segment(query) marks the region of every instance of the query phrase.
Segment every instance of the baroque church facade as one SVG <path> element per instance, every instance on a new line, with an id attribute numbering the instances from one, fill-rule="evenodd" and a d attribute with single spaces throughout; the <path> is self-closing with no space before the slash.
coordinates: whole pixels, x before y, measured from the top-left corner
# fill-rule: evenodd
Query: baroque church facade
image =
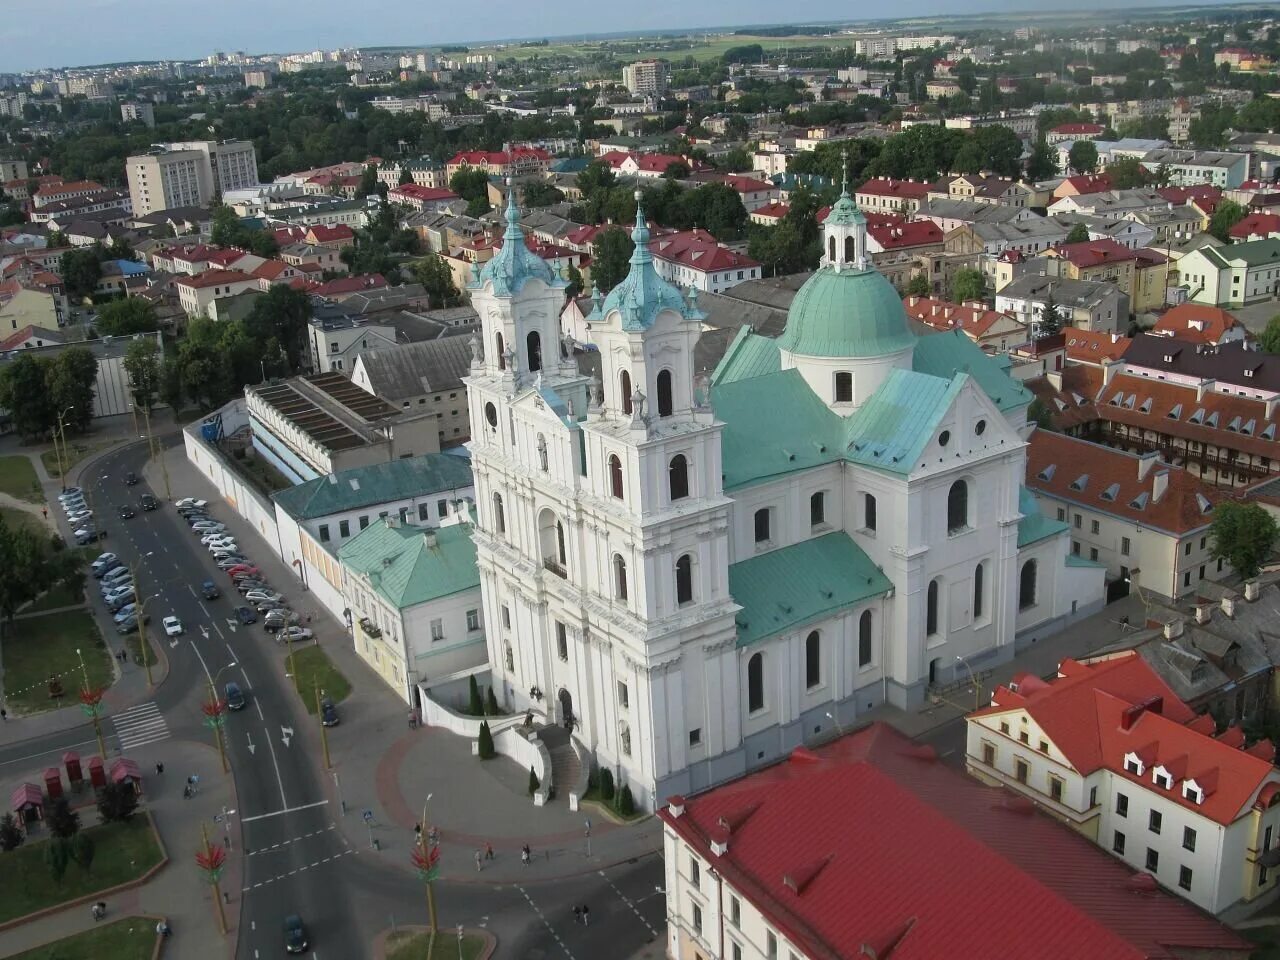
<path id="1" fill-rule="evenodd" d="M 542 709 L 556 723 L 571 718 L 574 734 L 645 808 L 739 775 L 887 701 L 908 708 L 922 703 L 930 690 L 1010 658 L 1017 647 L 1103 606 L 1105 568 L 1071 555 L 1067 524 L 1041 516 L 1023 484 L 1029 393 L 960 333 L 915 336 L 894 287 L 869 263 L 865 219 L 845 193 L 825 221 L 823 263 L 796 295 L 778 340 L 740 332 L 711 376 L 695 377 L 694 348 L 702 329 L 697 300 L 656 275 L 643 210 L 637 210 L 629 275 L 604 298 L 595 293 L 590 328 L 602 364 L 599 379 L 584 377 L 558 324 L 566 283 L 525 246 L 512 191 L 503 246 L 468 285 L 483 327 L 468 381 L 478 517 L 475 532 L 493 686 L 509 710 Z"/>

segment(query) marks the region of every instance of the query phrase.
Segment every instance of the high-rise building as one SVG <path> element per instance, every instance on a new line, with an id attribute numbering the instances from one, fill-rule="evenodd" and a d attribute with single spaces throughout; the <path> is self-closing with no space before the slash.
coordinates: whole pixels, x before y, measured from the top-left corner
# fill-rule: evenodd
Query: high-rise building
<path id="1" fill-rule="evenodd" d="M 217 196 L 256 185 L 258 181 L 255 149 L 249 141 L 192 141 L 154 145 L 149 153 L 128 158 L 126 168 L 134 213 L 140 216 L 175 207 L 208 204 Z"/>
<path id="2" fill-rule="evenodd" d="M 636 62 L 623 67 L 623 83 L 633 95 L 645 95 L 662 96 L 666 91 L 668 84 L 668 68 L 666 62 L 652 59 Z"/>
<path id="3" fill-rule="evenodd" d="M 126 123 L 134 121 L 140 121 L 148 127 L 155 127 L 154 106 L 147 102 L 125 102 L 120 105 L 122 121 Z"/>

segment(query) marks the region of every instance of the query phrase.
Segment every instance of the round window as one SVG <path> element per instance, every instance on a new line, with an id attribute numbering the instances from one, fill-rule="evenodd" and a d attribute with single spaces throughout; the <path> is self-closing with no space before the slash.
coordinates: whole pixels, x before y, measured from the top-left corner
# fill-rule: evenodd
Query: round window
<path id="1" fill-rule="evenodd" d="M 949 431 L 945 430 L 939 434 L 938 443 L 944 447 L 949 443 L 950 435 Z"/>
<path id="2" fill-rule="evenodd" d="M 985 432 L 986 426 L 986 421 L 980 419 L 975 426 L 975 434 L 980 436 Z"/>
<path id="3" fill-rule="evenodd" d="M 497 415 L 496 408 L 492 402 L 488 402 L 485 407 L 485 413 L 486 419 L 490 427 L 496 428 L 497 424 Z"/>

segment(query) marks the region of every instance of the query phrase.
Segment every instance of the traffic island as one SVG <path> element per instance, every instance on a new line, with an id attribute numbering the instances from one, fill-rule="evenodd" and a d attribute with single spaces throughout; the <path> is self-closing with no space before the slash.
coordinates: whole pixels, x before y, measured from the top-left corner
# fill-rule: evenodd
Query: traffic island
<path id="1" fill-rule="evenodd" d="M 429 949 L 431 937 L 426 927 L 400 927 L 393 931 L 385 931 L 377 937 L 374 943 L 374 956 L 380 960 L 459 960 L 487 960 L 496 954 L 497 939 L 486 930 L 463 929 L 460 941 L 456 928 L 440 928 L 436 935 L 434 946 Z"/>
<path id="2" fill-rule="evenodd" d="M 159 938 L 155 930 L 159 919 L 155 917 L 133 916 L 110 923 L 106 923 L 84 932 L 58 940 L 13 956 L 9 960 L 151 960 L 159 953 Z"/>
<path id="3" fill-rule="evenodd" d="M 342 673 L 338 671 L 320 646 L 314 645 L 301 647 L 294 643 L 295 649 L 286 654 L 285 663 L 287 671 L 308 712 L 313 715 L 317 712 L 316 691 L 338 704 L 352 693 L 350 684 Z"/>
<path id="4" fill-rule="evenodd" d="M 61 611 L 33 616 L 22 616 L 5 625 L 0 643 L 0 658 L 4 666 L 4 696 L 8 710 L 14 715 L 27 715 L 77 704 L 77 693 L 87 680 L 91 688 L 100 689 L 111 685 L 114 679 L 110 656 L 96 624 L 87 609 Z"/>

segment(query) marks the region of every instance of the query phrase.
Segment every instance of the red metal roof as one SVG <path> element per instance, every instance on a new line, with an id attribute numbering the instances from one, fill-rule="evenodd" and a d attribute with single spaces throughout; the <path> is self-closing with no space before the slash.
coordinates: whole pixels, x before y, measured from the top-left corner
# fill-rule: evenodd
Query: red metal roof
<path id="1" fill-rule="evenodd" d="M 432 188 L 410 183 L 398 186 L 389 191 L 389 196 L 393 198 L 398 196 L 420 202 L 429 202 L 455 200 L 459 198 L 458 194 L 447 188 Z"/>
<path id="2" fill-rule="evenodd" d="M 1230 228 L 1229 234 L 1232 239 L 1238 241 L 1267 238 L 1273 234 L 1280 233 L 1280 215 L 1260 212 L 1255 212 L 1249 214 Z"/>
<path id="3" fill-rule="evenodd" d="M 179 278 L 175 284 L 195 289 L 254 280 L 254 278 L 247 274 L 240 271 L 230 270 L 209 270 L 193 276 Z"/>
<path id="4" fill-rule="evenodd" d="M 314 294 L 324 297 L 341 294 L 354 293 L 365 290 L 385 288 L 388 284 L 384 276 L 378 272 L 373 274 L 362 274 L 334 279 L 318 286 L 313 290 Z"/>
<path id="5" fill-rule="evenodd" d="M 39 786 L 29 783 L 23 783 L 11 793 L 11 809 L 16 813 L 28 805 L 40 806 L 43 802 L 43 792 Z"/>
<path id="6" fill-rule="evenodd" d="M 931 188 L 931 184 L 922 181 L 902 180 L 886 177 L 877 177 L 863 183 L 855 192 L 855 196 L 861 195 L 899 197 L 922 200 L 926 198 Z"/>
<path id="7" fill-rule="evenodd" d="M 1100 331 L 1088 331 L 1068 326 L 1063 328 L 1068 359 L 1072 361 L 1098 364 L 1105 358 L 1116 360 L 1120 359 L 1132 341 L 1127 337 Z"/>
<path id="8" fill-rule="evenodd" d="M 744 269 L 759 267 L 759 262 L 719 245 L 712 235 L 701 229 L 695 229 L 671 234 L 650 240 L 650 249 L 654 257 L 673 262 L 703 272 L 709 272 L 740 268 Z"/>
<path id="9" fill-rule="evenodd" d="M 668 807 L 658 814 L 682 840 L 710 861 L 726 882 L 763 912 L 769 923 L 809 956 L 825 958 L 889 957 L 893 960 L 934 960 L 999 956 L 1002 960 L 1171 959 L 1185 949 L 1220 950 L 1243 959 L 1251 947 L 1224 926 L 1176 898 L 1155 889 L 1135 889 L 1133 872 L 1084 838 L 1001 789 L 986 787 L 937 761 L 933 748 L 918 746 L 884 724 L 874 725 L 816 749 L 797 748 L 788 760 L 685 801 L 679 816 Z M 720 857 L 709 849 L 714 835 L 728 844 Z"/>
<path id="10" fill-rule="evenodd" d="M 1091 134 L 1095 135 L 1103 133 L 1105 129 L 1102 125 L 1093 123 L 1075 122 L 1061 124 L 1052 128 L 1049 132 L 1057 134 L 1072 135 L 1087 135 Z"/>
<path id="11" fill-rule="evenodd" d="M 751 216 L 765 217 L 779 220 L 785 217 L 789 211 L 789 204 L 775 200 L 768 203 L 751 211 Z"/>
<path id="12" fill-rule="evenodd" d="M 1108 237 L 1071 244 L 1062 244 L 1047 252 L 1067 261 L 1078 268 L 1087 268 L 1106 263 L 1122 262 L 1137 259 L 1136 252 Z"/>
<path id="13" fill-rule="evenodd" d="M 1063 185 L 1068 184 L 1074 189 L 1076 195 L 1083 195 L 1107 191 L 1113 189 L 1113 182 L 1110 176 L 1104 173 L 1093 175 L 1079 175 L 1066 178 Z M 1062 184 L 1058 189 L 1062 190 Z"/>
<path id="14" fill-rule="evenodd" d="M 941 228 L 931 220 L 918 220 L 909 222 L 868 224 L 867 233 L 885 250 L 905 249 L 920 246 L 941 244 L 944 238 Z"/>
<path id="15" fill-rule="evenodd" d="M 1014 319 L 1006 314 L 979 305 L 954 303 L 946 300 L 914 296 L 904 299 L 904 307 L 908 316 L 941 330 L 960 329 L 973 338 L 980 338 L 1000 319 Z"/>
<path id="16" fill-rule="evenodd" d="M 1185 340 L 1202 343 L 1218 343 L 1229 330 L 1239 326 L 1239 321 L 1231 313 L 1216 307 L 1188 302 L 1168 310 L 1158 320 L 1150 332 Z"/>

